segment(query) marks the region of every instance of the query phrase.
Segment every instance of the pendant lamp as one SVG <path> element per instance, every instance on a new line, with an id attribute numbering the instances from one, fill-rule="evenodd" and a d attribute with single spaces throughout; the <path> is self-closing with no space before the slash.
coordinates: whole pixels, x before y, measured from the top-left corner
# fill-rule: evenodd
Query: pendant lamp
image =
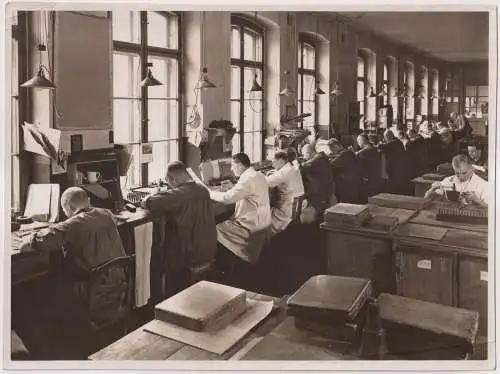
<path id="1" fill-rule="evenodd" d="M 257 74 L 255 74 L 251 89 L 249 90 L 252 92 L 261 92 L 263 91 L 262 86 L 258 83 L 257 78 Z"/>
<path id="2" fill-rule="evenodd" d="M 250 91 L 251 92 L 261 92 L 263 91 L 262 87 L 258 82 L 257 77 L 258 79 L 257 71 L 258 70 L 254 69 L 254 77 Z M 259 48 L 260 44 L 258 40 L 256 40 L 254 44 L 255 49 L 256 47 L 255 55 L 255 59 L 256 61 L 260 61 L 260 50 Z M 257 12 L 255 12 L 255 23 L 257 26 Z"/>
<path id="3" fill-rule="evenodd" d="M 204 66 L 196 87 L 198 89 L 203 89 L 216 88 L 217 86 L 213 83 L 211 81 L 208 76 L 208 70 L 206 66 Z M 205 27 L 205 12 L 203 12 L 202 27 L 202 50 L 203 62 L 206 63 L 206 50 Z"/>
<path id="4" fill-rule="evenodd" d="M 164 84 L 155 78 L 152 73 L 151 68 L 154 65 L 151 63 L 147 63 L 148 68 L 146 76 L 140 83 L 140 86 L 142 87 L 159 86 Z"/>
<path id="5" fill-rule="evenodd" d="M 288 77 L 289 73 L 286 69 L 283 74 L 285 85 L 284 87 L 279 93 L 280 96 L 289 96 L 295 92 L 291 89 L 291 88 L 288 83 Z"/>
<path id="6" fill-rule="evenodd" d="M 318 80 L 316 80 L 315 85 L 315 89 L 314 94 L 317 95 L 324 95 L 325 93 L 320 87 L 320 81 Z M 316 19 L 316 25 L 315 42 L 316 48 L 319 48 L 318 36 L 319 32 L 319 22 L 317 16 Z"/>
<path id="7" fill-rule="evenodd" d="M 376 93 L 374 91 L 373 87 L 370 87 L 370 92 L 368 96 L 366 97 L 372 98 L 377 97 Z"/>
<path id="8" fill-rule="evenodd" d="M 32 88 L 47 89 L 54 90 L 56 87 L 53 82 L 46 78 L 44 70 L 45 71 L 50 74 L 49 69 L 42 64 L 42 52 L 48 51 L 45 44 L 39 44 L 37 48 L 39 52 L 39 69 L 36 75 L 19 86 L 27 88 Z"/>
<path id="9" fill-rule="evenodd" d="M 324 95 L 325 93 L 319 86 L 320 81 L 316 81 L 315 94 L 316 95 Z"/>
<path id="10" fill-rule="evenodd" d="M 340 87 L 339 80 L 339 61 L 337 61 L 336 68 L 336 80 L 333 85 L 333 86 L 330 91 L 330 95 L 332 95 L 334 99 L 342 94 L 341 85 Z M 337 54 L 340 55 L 339 50 L 339 21 L 337 18 L 337 33 L 336 38 L 337 36 L 336 42 L 337 50 Z"/>

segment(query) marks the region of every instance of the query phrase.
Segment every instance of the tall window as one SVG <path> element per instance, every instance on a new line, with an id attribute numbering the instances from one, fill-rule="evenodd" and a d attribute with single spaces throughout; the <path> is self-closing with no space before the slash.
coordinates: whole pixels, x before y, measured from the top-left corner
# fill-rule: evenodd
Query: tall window
<path id="1" fill-rule="evenodd" d="M 367 71 L 366 60 L 364 57 L 358 55 L 357 60 L 357 101 L 359 102 L 360 124 L 360 128 L 364 130 L 364 122 L 367 104 L 366 101 Z"/>
<path id="2" fill-rule="evenodd" d="M 428 102 L 429 98 L 428 91 L 428 71 L 426 67 L 425 66 L 421 66 L 420 75 L 419 90 L 418 95 L 419 93 L 420 109 L 420 114 L 424 116 L 428 116 Z"/>
<path id="3" fill-rule="evenodd" d="M 439 111 L 439 98 L 440 94 L 439 81 L 439 73 L 437 69 L 433 69 L 432 72 L 432 87 L 431 108 L 432 117 L 433 121 L 438 119 Z"/>
<path id="4" fill-rule="evenodd" d="M 389 62 L 388 60 L 384 63 L 383 72 L 383 87 L 382 85 L 383 93 L 383 105 L 388 105 L 389 103 L 390 88 L 389 69 Z"/>
<path id="5" fill-rule="evenodd" d="M 317 98 L 315 94 L 316 82 L 319 78 L 317 73 L 318 71 L 318 46 L 315 40 L 307 34 L 301 33 L 299 36 L 298 61 L 298 113 L 311 113 L 311 116 L 304 118 L 303 127 L 311 130 L 318 121 L 317 104 Z"/>
<path id="6" fill-rule="evenodd" d="M 262 27 L 242 17 L 234 15 L 231 18 L 232 28 L 231 51 L 231 91 L 230 95 L 231 109 L 231 121 L 238 130 L 233 138 L 233 153 L 241 151 L 246 152 L 252 162 L 262 161 L 263 155 L 263 141 L 264 93 L 265 88 L 264 81 L 264 31 Z M 262 87 L 263 91 L 250 91 L 255 78 Z"/>
<path id="7" fill-rule="evenodd" d="M 405 119 L 409 128 L 412 128 L 414 116 L 414 104 L 415 82 L 415 76 L 414 65 L 410 62 L 406 62 L 405 71 L 404 83 L 406 83 L 407 91 L 407 98 L 405 104 Z"/>
<path id="8" fill-rule="evenodd" d="M 144 185 L 163 177 L 168 163 L 179 158 L 181 127 L 180 78 L 180 56 L 180 15 L 168 12 L 147 12 L 113 11 L 113 90 L 113 122 L 115 143 L 130 145 L 133 156 L 133 161 L 128 174 L 128 185 Z M 148 64 L 155 78 L 164 84 L 160 86 L 140 87 L 140 82 L 147 75 Z M 150 156 L 152 151 L 152 162 Z"/>
<path id="9" fill-rule="evenodd" d="M 488 109 L 488 86 L 465 86 L 465 113 L 467 117 L 471 117 L 480 118 L 487 117 Z"/>
<path id="10" fill-rule="evenodd" d="M 28 89 L 18 87 L 27 79 L 28 73 L 28 68 L 27 45 L 29 45 L 28 34 L 28 12 L 13 12 L 11 16 L 11 52 L 10 71 L 11 85 L 10 114 L 11 136 L 10 148 L 11 160 L 11 208 L 17 211 L 21 210 L 22 206 L 22 192 L 21 161 L 20 156 L 21 152 L 20 124 L 26 119 L 27 110 L 26 110 L 28 94 Z"/>

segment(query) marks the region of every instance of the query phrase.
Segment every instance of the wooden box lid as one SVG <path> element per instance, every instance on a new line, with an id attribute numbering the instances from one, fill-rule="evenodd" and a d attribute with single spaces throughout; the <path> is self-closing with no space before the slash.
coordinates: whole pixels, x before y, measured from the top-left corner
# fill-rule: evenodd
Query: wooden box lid
<path id="1" fill-rule="evenodd" d="M 456 337 L 472 343 L 475 339 L 478 328 L 478 312 L 412 299 L 394 295 L 382 293 L 378 299 L 381 321 L 389 321 L 400 325 L 404 325 L 423 330 L 452 337 Z"/>
<path id="2" fill-rule="evenodd" d="M 430 205 L 431 200 L 428 198 L 394 194 L 384 193 L 379 194 L 368 198 L 368 203 L 380 206 L 387 207 L 416 210 L 423 209 Z"/>
<path id="3" fill-rule="evenodd" d="M 367 221 L 371 216 L 369 209 L 366 205 L 362 205 L 345 203 L 338 203 L 333 206 L 327 209 L 324 214 L 325 221 L 331 222 L 335 223 L 335 222 L 347 224 L 361 225 Z"/>
<path id="4" fill-rule="evenodd" d="M 219 322 L 222 319 L 226 320 L 239 315 L 246 310 L 246 291 L 236 288 L 224 285 L 206 281 L 201 281 L 156 305 L 155 310 L 156 319 L 175 324 L 193 330 L 203 331 Z"/>
<path id="5" fill-rule="evenodd" d="M 301 286 L 288 300 L 289 314 L 297 317 L 310 318 L 317 320 L 328 316 L 339 322 L 346 322 L 354 320 L 361 309 L 366 303 L 371 294 L 371 281 L 367 279 L 359 278 L 328 275 L 318 275 L 312 277 Z"/>

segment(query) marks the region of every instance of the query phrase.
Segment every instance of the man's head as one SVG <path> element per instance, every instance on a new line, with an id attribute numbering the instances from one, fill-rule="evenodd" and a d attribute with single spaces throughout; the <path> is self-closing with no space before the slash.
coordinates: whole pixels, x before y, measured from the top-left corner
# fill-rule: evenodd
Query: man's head
<path id="1" fill-rule="evenodd" d="M 287 147 L 285 151 L 287 155 L 288 160 L 291 164 L 292 163 L 297 159 L 297 153 L 296 149 L 292 147 Z"/>
<path id="2" fill-rule="evenodd" d="M 90 206 L 90 201 L 88 196 L 85 190 L 79 187 L 70 187 L 64 191 L 61 197 L 61 205 L 63 210 L 65 214 L 68 218 L 75 214 L 78 210 L 84 209 Z"/>
<path id="3" fill-rule="evenodd" d="M 473 142 L 469 144 L 467 148 L 468 154 L 471 160 L 477 161 L 481 158 L 483 150 L 483 149 L 480 143 L 476 142 Z"/>
<path id="4" fill-rule="evenodd" d="M 451 112 L 449 117 L 451 117 L 449 118 L 453 121 L 456 121 L 458 118 L 458 114 L 455 112 Z"/>
<path id="5" fill-rule="evenodd" d="M 453 136 L 451 132 L 448 128 L 442 128 L 439 132 L 441 139 L 441 141 L 445 144 L 450 144 L 453 140 Z"/>
<path id="6" fill-rule="evenodd" d="M 302 147 L 301 151 L 303 158 L 307 160 L 311 159 L 316 153 L 315 148 L 313 144 L 306 144 Z"/>
<path id="7" fill-rule="evenodd" d="M 415 120 L 417 124 L 420 124 L 421 123 L 423 118 L 422 115 L 418 114 L 417 116 L 416 114 Z"/>
<path id="8" fill-rule="evenodd" d="M 418 137 L 418 135 L 416 131 L 412 129 L 409 129 L 407 133 L 408 138 L 413 141 L 414 139 L 415 141 Z"/>
<path id="9" fill-rule="evenodd" d="M 471 164 L 467 156 L 463 155 L 455 155 L 452 160 L 452 166 L 456 175 L 460 182 L 464 182 L 468 180 L 472 177 L 473 171 Z"/>
<path id="10" fill-rule="evenodd" d="M 370 144 L 369 138 L 367 134 L 365 133 L 361 133 L 363 134 L 359 134 L 357 138 L 357 143 L 360 148 L 362 148 Z"/>
<path id="11" fill-rule="evenodd" d="M 272 161 L 272 165 L 274 169 L 279 170 L 288 162 L 288 157 L 286 152 L 284 151 L 279 151 L 275 153 Z"/>
<path id="12" fill-rule="evenodd" d="M 184 183 L 193 179 L 190 176 L 184 163 L 180 161 L 176 161 L 171 163 L 167 165 L 166 179 L 169 185 L 175 188 Z"/>
<path id="13" fill-rule="evenodd" d="M 337 155 L 338 154 L 342 151 L 344 150 L 344 146 L 336 139 L 332 139 L 329 139 L 328 144 L 330 151 L 333 155 Z"/>
<path id="14" fill-rule="evenodd" d="M 384 139 L 388 142 L 389 142 L 395 139 L 394 133 L 391 130 L 387 129 L 389 130 L 385 130 L 384 135 Z"/>
<path id="15" fill-rule="evenodd" d="M 247 154 L 243 153 L 238 153 L 232 156 L 231 169 L 235 176 L 239 177 L 240 175 L 250 167 L 250 160 Z"/>
<path id="16" fill-rule="evenodd" d="M 379 139 L 377 135 L 375 134 L 372 134 L 368 135 L 368 137 L 370 144 L 375 145 L 377 145 L 379 143 Z"/>

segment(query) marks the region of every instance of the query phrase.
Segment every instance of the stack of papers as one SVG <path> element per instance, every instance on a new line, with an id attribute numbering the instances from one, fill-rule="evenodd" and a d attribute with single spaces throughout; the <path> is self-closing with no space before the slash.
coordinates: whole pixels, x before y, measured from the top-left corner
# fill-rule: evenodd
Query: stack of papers
<path id="1" fill-rule="evenodd" d="M 24 215 L 31 218 L 36 221 L 55 223 L 59 215 L 59 210 L 60 188 L 59 184 L 31 184 L 28 189 L 27 199 L 25 208 Z"/>

